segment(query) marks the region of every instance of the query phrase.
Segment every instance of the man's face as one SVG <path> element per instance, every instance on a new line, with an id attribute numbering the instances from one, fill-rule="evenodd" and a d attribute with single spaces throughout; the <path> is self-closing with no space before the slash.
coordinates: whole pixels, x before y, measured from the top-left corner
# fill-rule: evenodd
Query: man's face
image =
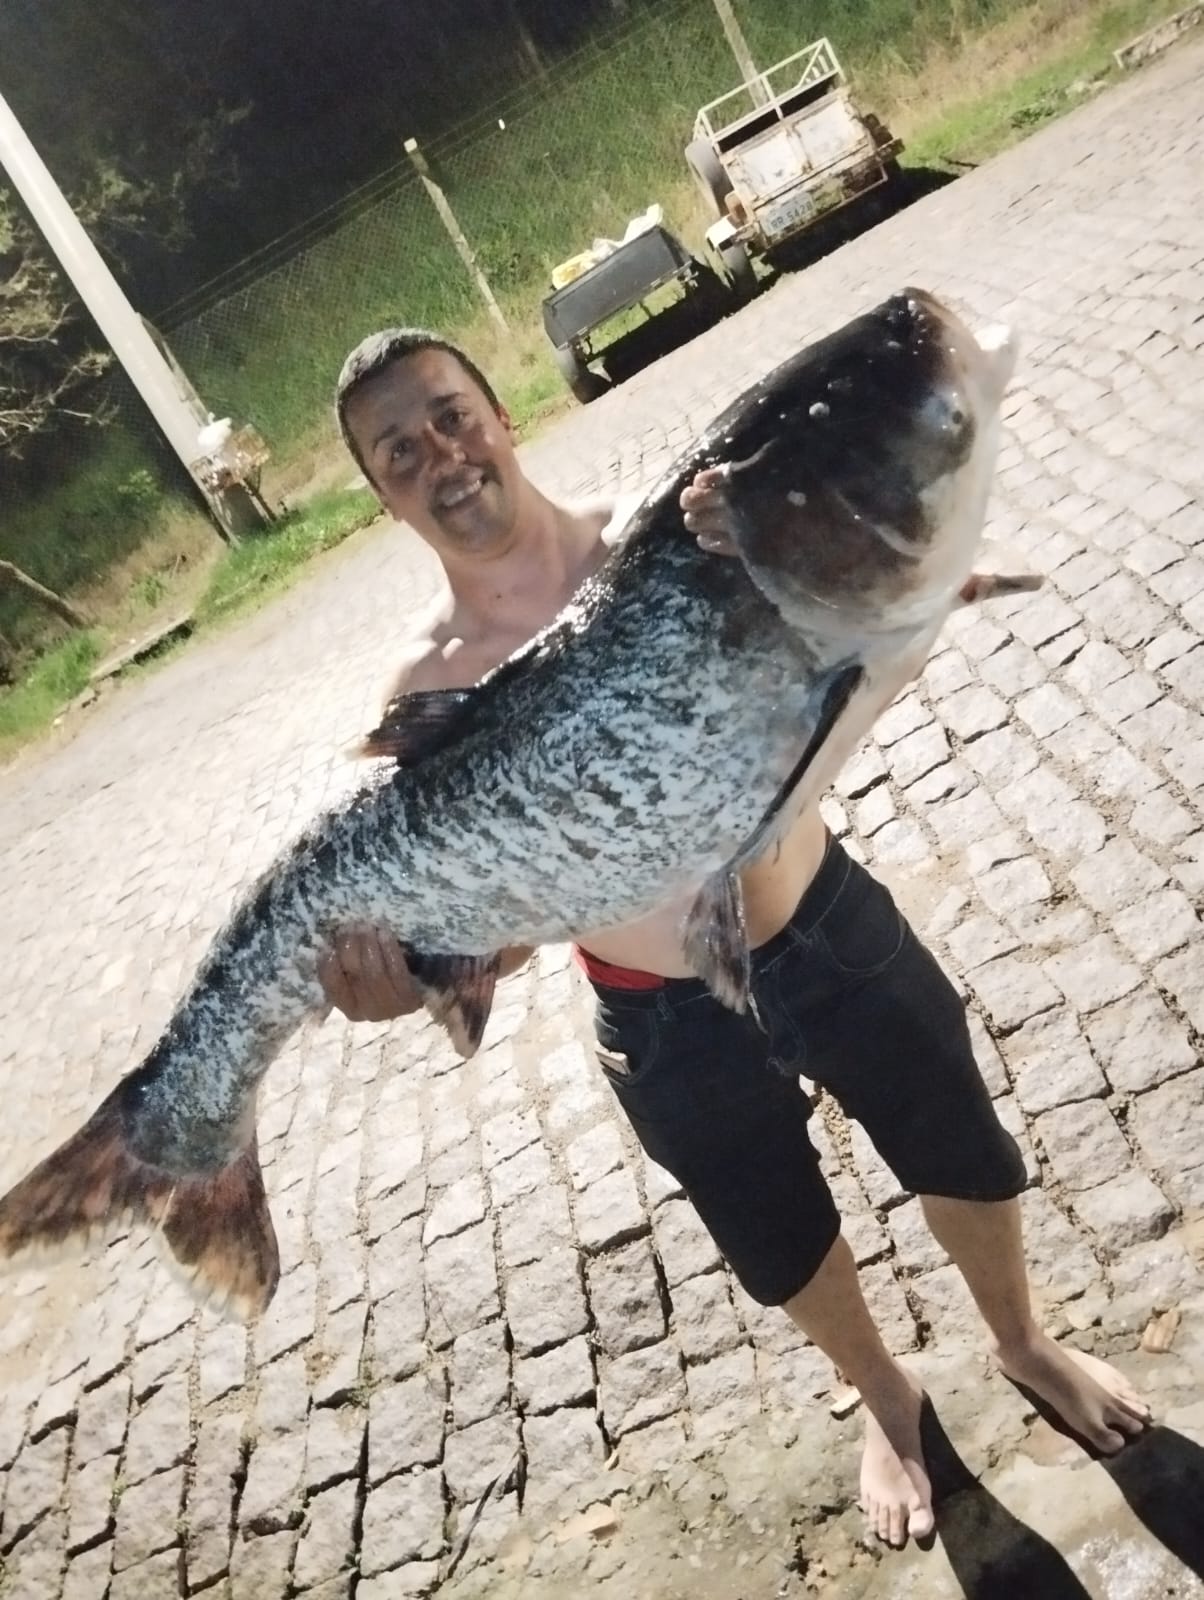
<path id="1" fill-rule="evenodd" d="M 486 552 L 506 541 L 514 524 L 521 473 L 514 448 L 509 415 L 497 412 L 454 355 L 430 348 L 397 361 L 352 395 L 346 419 L 382 505 L 398 520 L 404 521 L 433 543 L 468 552 Z"/>

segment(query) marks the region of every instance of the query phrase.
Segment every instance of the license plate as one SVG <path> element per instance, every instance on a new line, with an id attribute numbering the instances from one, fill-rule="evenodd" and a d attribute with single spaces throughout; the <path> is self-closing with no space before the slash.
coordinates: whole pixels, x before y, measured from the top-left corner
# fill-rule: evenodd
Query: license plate
<path id="1" fill-rule="evenodd" d="M 812 195 L 806 191 L 802 191 L 764 209 L 760 215 L 760 221 L 765 232 L 772 235 L 786 232 L 807 221 L 815 214 L 816 206 Z"/>

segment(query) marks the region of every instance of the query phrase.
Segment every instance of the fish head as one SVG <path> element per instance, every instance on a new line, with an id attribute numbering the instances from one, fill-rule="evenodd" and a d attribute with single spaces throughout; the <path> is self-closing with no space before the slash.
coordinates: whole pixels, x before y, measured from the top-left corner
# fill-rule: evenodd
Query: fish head
<path id="1" fill-rule="evenodd" d="M 1000 326 L 975 334 L 954 312 L 922 289 L 906 289 L 789 360 L 727 410 L 704 441 L 704 465 L 720 465 L 728 539 L 753 579 L 789 622 L 808 629 L 822 624 L 878 633 L 908 628 L 938 615 L 970 574 L 982 531 L 999 442 L 1001 401 L 1016 358 L 1012 331 Z"/>

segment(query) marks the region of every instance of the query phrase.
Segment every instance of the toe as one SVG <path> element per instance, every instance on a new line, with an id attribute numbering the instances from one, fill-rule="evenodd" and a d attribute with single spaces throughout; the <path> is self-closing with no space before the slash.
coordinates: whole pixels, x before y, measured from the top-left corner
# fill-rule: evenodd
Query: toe
<path id="1" fill-rule="evenodd" d="M 932 1532 L 934 1527 L 934 1516 L 930 1506 L 918 1505 L 910 1513 L 908 1520 L 908 1531 L 913 1538 L 923 1538 Z"/>
<path id="2" fill-rule="evenodd" d="M 888 1543 L 894 1548 L 901 1548 L 905 1541 L 906 1509 L 900 1505 L 892 1505 L 889 1510 L 888 1521 Z"/>

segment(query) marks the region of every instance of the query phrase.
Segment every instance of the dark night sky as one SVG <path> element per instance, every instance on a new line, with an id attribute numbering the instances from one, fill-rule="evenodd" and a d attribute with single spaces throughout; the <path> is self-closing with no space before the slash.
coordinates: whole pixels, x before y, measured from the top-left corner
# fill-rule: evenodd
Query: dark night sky
<path id="1" fill-rule="evenodd" d="M 0 88 L 60 183 L 71 191 L 96 156 L 107 156 L 139 179 L 165 184 L 196 126 L 222 106 L 250 108 L 226 138 L 238 186 L 222 181 L 222 164 L 214 162 L 188 201 L 192 238 L 183 251 L 169 252 L 124 238 L 122 276 L 152 311 L 326 206 L 402 156 L 402 140 L 412 133 L 428 140 L 514 87 L 525 65 L 513 12 L 516 5 L 538 46 L 552 60 L 584 41 L 590 31 L 623 9 L 621 0 L 324 0 L 6 0 L 0 15 Z M 636 10 L 653 0 L 632 0 Z"/>

